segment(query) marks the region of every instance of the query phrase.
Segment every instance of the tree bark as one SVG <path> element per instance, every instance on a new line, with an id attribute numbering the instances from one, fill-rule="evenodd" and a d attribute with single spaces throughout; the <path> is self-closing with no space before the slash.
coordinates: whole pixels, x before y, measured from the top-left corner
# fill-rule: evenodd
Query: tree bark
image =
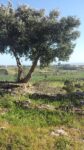
<path id="1" fill-rule="evenodd" d="M 20 60 L 15 51 L 14 49 L 13 52 L 13 53 L 15 57 L 18 69 L 18 71 L 17 82 L 19 82 L 23 77 L 23 68 L 21 64 Z"/>
<path id="2" fill-rule="evenodd" d="M 37 65 L 39 57 L 36 57 L 36 58 L 33 62 L 31 67 L 28 73 L 24 79 L 20 80 L 21 83 L 26 83 L 30 80 L 31 76 L 35 69 Z"/>

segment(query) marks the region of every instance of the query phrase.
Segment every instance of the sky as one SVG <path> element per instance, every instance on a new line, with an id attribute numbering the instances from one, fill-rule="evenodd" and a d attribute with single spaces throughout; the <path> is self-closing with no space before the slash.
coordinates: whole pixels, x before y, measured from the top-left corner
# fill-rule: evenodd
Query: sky
<path id="1" fill-rule="evenodd" d="M 68 63 L 78 63 L 82 64 L 83 63 L 84 65 L 84 0 L 12 0 L 13 2 L 13 6 L 15 7 L 19 5 L 26 4 L 33 8 L 39 9 L 44 8 L 46 11 L 46 13 L 50 13 L 48 12 L 52 10 L 52 9 L 56 9 L 59 10 L 60 14 L 61 17 L 66 16 L 78 16 L 76 17 L 80 19 L 81 24 L 79 28 L 80 33 L 80 37 L 76 40 L 76 46 L 72 55 L 71 55 L 69 60 Z M 15 59 L 12 56 L 8 55 L 0 55 L 0 65 L 16 65 Z M 0 0 L 0 5 L 1 3 L 3 4 L 7 4 L 7 0 Z M 25 62 L 22 58 L 23 64 L 29 65 L 30 63 L 30 61 Z"/>

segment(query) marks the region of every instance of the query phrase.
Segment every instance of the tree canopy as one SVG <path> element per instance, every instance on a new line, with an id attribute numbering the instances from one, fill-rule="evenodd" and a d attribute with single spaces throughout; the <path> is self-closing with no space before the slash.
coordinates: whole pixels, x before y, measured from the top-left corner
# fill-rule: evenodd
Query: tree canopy
<path id="1" fill-rule="evenodd" d="M 79 27 L 80 23 L 79 19 L 75 17 L 71 16 L 65 17 L 60 18 L 59 12 L 56 10 L 52 10 L 47 16 L 44 9 L 37 10 L 29 7 L 26 5 L 19 6 L 18 8 L 14 9 L 10 2 L 9 2 L 7 6 L 3 5 L 0 6 L 0 52 L 3 53 L 9 53 L 15 57 L 18 69 L 18 81 L 21 82 L 27 82 L 31 77 L 31 75 L 34 70 L 36 66 L 38 61 L 39 61 L 41 66 L 44 67 L 44 66 L 49 64 L 57 59 L 64 61 L 69 59 L 69 57 L 72 53 L 75 46 L 75 45 L 74 41 L 80 36 L 79 31 L 75 28 Z M 20 60 L 21 57 L 25 57 L 26 60 L 29 59 L 32 61 L 32 65 L 28 73 L 25 77 L 22 77 L 22 75 L 23 69 Z"/>

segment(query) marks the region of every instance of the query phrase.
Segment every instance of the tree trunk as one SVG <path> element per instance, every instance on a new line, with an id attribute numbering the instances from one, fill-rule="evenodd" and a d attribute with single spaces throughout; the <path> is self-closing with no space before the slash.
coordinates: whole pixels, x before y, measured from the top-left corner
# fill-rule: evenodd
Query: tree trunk
<path id="1" fill-rule="evenodd" d="M 35 69 L 36 68 L 39 57 L 36 57 L 36 58 L 33 62 L 31 67 L 28 73 L 24 79 L 20 80 L 21 83 L 26 83 L 30 80 L 31 76 Z"/>
<path id="2" fill-rule="evenodd" d="M 18 73 L 17 82 L 19 82 L 23 77 L 23 68 L 21 64 L 20 60 L 15 51 L 14 49 L 13 52 L 13 53 L 15 57 L 18 69 Z"/>

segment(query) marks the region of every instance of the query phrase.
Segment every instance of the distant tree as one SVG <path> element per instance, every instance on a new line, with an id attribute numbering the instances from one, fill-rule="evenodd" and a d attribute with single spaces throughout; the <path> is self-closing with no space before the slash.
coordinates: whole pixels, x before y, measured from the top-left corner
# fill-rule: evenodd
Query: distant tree
<path id="1" fill-rule="evenodd" d="M 16 59 L 18 70 L 18 81 L 21 82 L 28 82 L 39 60 L 41 66 L 43 67 L 49 64 L 57 59 L 64 61 L 69 59 L 69 57 L 72 53 L 75 46 L 74 42 L 73 41 L 77 39 L 78 36 L 79 38 L 79 32 L 75 30 L 80 24 L 80 20 L 75 17 L 70 16 L 59 19 L 59 12 L 56 10 L 50 11 L 49 15 L 45 15 L 45 11 L 43 9 L 41 10 L 37 10 L 30 8 L 25 5 L 21 6 L 16 9 L 14 9 L 10 3 L 6 6 L 1 6 L 0 9 L 0 46 L 1 50 L 0 51 L 4 53 L 9 53 L 13 55 Z M 25 77 L 22 77 L 23 68 L 21 64 L 20 59 L 21 57 L 25 57 L 26 60 L 29 59 L 33 62 L 28 73 Z"/>

